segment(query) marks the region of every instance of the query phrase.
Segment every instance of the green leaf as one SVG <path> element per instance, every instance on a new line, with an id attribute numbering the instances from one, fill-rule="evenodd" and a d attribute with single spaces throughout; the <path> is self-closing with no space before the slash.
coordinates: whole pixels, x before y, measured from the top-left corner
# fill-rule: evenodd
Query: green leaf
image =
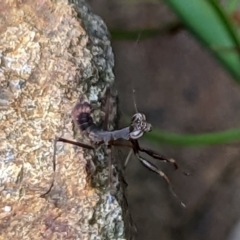
<path id="1" fill-rule="evenodd" d="M 226 68 L 234 77 L 237 82 L 240 83 L 240 59 L 239 55 L 240 49 L 240 42 L 239 37 L 235 28 L 233 24 L 230 20 L 227 15 L 219 4 L 214 0 L 165 0 L 166 3 L 175 10 L 176 14 L 180 17 L 183 22 L 195 35 L 199 39 L 207 46 L 222 63 Z"/>
<path id="2" fill-rule="evenodd" d="M 117 40 L 130 40 L 137 41 L 140 35 L 140 39 L 142 40 L 155 37 L 161 35 L 168 34 L 177 30 L 180 28 L 182 28 L 182 24 L 178 21 L 176 21 L 164 25 L 160 28 L 156 28 L 136 29 L 131 30 L 121 29 L 113 29 L 115 28 L 110 29 L 110 33 L 112 37 L 112 39 Z"/>
<path id="3" fill-rule="evenodd" d="M 239 0 L 228 0 L 224 5 L 224 6 L 229 13 L 230 11 L 230 13 L 237 10 L 237 8 L 239 5 Z"/>
<path id="4" fill-rule="evenodd" d="M 195 134 L 177 134 L 164 131 L 158 129 L 154 129 L 154 131 L 144 135 L 144 139 L 145 139 L 150 142 L 157 143 L 176 145 L 209 145 L 222 144 L 240 141 L 240 128 L 235 128 L 237 129 L 232 129 L 220 132 L 211 133 Z"/>

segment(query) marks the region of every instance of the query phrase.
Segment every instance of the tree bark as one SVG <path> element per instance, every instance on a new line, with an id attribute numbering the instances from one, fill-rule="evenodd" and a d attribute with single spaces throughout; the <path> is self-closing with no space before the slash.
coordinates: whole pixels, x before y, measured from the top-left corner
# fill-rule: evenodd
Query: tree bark
<path id="1" fill-rule="evenodd" d="M 108 86 L 112 86 L 114 82 L 113 68 L 114 64 L 114 59 L 106 26 L 100 18 L 92 13 L 83 0 L 68 2 L 63 0 L 59 1 L 42 0 L 32 1 L 2 0 L 0 8 L 0 104 L 0 189 L 1 193 L 0 210 L 0 239 L 131 239 L 130 222 L 126 202 L 124 196 L 124 186 L 121 176 L 116 168 L 113 185 L 116 191 L 113 195 L 108 190 L 108 178 L 107 159 L 105 147 L 99 148 L 95 153 L 68 144 L 58 143 L 49 140 L 59 136 L 70 139 L 76 138 L 81 139 L 81 133 L 74 132 L 70 115 L 72 108 L 79 97 L 83 97 L 95 105 L 94 118 L 96 122 L 100 122 L 104 114 L 100 99 Z M 113 97 L 109 125 L 113 128 L 116 115 L 116 102 Z"/>

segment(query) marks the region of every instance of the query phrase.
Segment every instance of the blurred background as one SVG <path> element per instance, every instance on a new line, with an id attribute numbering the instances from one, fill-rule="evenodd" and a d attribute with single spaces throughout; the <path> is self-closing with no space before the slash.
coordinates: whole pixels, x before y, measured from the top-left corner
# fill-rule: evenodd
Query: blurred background
<path id="1" fill-rule="evenodd" d="M 144 137 L 141 143 L 167 156 L 175 158 L 181 168 L 175 172 L 172 165 L 154 161 L 168 176 L 172 182 L 175 191 L 188 208 L 183 209 L 168 189 L 167 185 L 162 178 L 144 168 L 134 157 L 125 171 L 128 184 L 128 199 L 133 220 L 138 230 L 136 240 L 182 240 L 240 240 L 240 161 L 240 120 L 240 71 L 238 30 L 240 17 L 239 4 L 237 0 L 227 1 L 185 1 L 136 1 L 88 0 L 94 12 L 103 18 L 112 35 L 112 44 L 115 55 L 115 68 L 116 80 L 120 101 L 120 108 L 123 115 L 129 117 L 135 112 L 132 95 L 132 84 L 136 91 L 136 98 L 138 110 L 146 114 L 148 121 L 152 123 L 154 129 L 152 133 Z M 190 172 L 192 176 L 185 176 L 182 171 Z"/>

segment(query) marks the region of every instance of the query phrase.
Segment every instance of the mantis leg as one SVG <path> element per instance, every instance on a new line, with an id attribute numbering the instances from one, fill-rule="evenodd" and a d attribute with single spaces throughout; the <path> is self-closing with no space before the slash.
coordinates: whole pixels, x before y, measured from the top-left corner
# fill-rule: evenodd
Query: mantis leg
<path id="1" fill-rule="evenodd" d="M 51 191 L 53 189 L 55 180 L 56 168 L 56 143 L 57 143 L 56 139 L 54 139 L 54 143 L 53 158 L 53 176 L 51 184 L 49 188 L 44 194 L 40 195 L 41 198 L 45 198 Z"/>
<path id="2" fill-rule="evenodd" d="M 112 145 L 108 145 L 107 147 L 108 161 L 108 183 L 110 191 L 112 189 L 113 177 L 112 161 L 113 156 L 112 155 Z"/>
<path id="3" fill-rule="evenodd" d="M 80 147 L 88 149 L 90 149 L 94 150 L 95 148 L 93 146 L 85 144 L 80 142 L 72 141 L 67 139 L 61 138 L 56 138 L 56 140 L 54 141 L 59 142 L 63 142 L 67 143 Z"/>
<path id="4" fill-rule="evenodd" d="M 171 183 L 169 179 L 166 175 L 165 173 L 160 170 L 153 164 L 147 160 L 141 157 L 140 155 L 136 154 L 136 156 L 143 166 L 144 166 L 148 169 L 154 172 L 160 176 L 165 180 L 168 185 L 170 190 L 175 198 L 179 201 L 182 206 L 182 207 L 186 207 L 186 206 L 180 199 L 174 191 Z"/>
<path id="5" fill-rule="evenodd" d="M 178 166 L 173 158 L 168 158 L 162 155 L 161 155 L 155 151 L 154 151 L 150 149 L 140 147 L 140 146 L 137 140 L 132 140 L 129 142 L 125 143 L 114 141 L 116 142 L 112 142 L 112 145 L 117 146 L 121 146 L 131 148 L 133 148 L 134 152 L 143 152 L 150 156 L 151 157 L 158 160 L 166 162 L 173 164 L 174 168 L 177 169 L 178 169 Z M 126 167 L 126 166 L 129 161 L 130 156 L 132 151 L 130 151 L 126 160 L 125 161 L 124 167 Z"/>

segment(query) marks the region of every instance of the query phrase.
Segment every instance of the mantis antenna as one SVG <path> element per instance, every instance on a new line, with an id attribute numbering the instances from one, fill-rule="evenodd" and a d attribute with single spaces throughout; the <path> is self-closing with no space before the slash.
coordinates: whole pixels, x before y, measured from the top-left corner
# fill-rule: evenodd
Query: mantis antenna
<path id="1" fill-rule="evenodd" d="M 133 84 L 132 80 L 131 79 L 132 91 L 133 101 L 136 114 L 137 112 L 138 114 L 138 110 L 137 107 L 135 94 L 136 92 L 134 87 Z M 140 40 L 141 34 L 140 32 L 138 35 L 137 41 L 136 39 L 135 46 L 134 46 L 135 48 L 138 44 Z"/>
<path id="2" fill-rule="evenodd" d="M 137 112 L 138 114 L 138 111 L 135 97 L 135 89 L 133 87 L 133 82 L 132 85 L 132 91 L 133 101 L 136 114 Z"/>

